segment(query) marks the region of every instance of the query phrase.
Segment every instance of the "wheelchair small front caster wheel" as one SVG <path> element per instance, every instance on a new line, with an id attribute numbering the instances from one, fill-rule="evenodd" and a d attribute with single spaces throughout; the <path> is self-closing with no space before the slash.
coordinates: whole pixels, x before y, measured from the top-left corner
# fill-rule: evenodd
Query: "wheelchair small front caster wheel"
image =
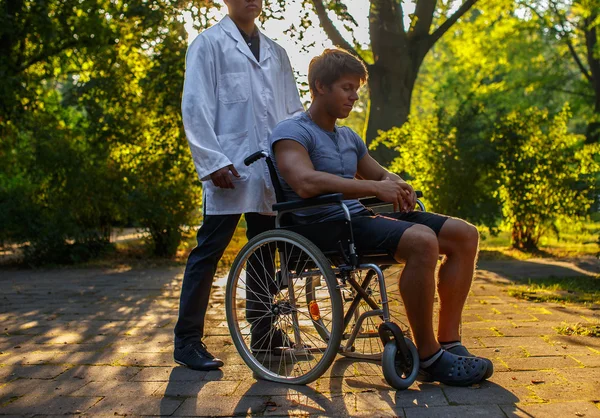
<path id="1" fill-rule="evenodd" d="M 417 377 L 419 369 L 419 356 L 415 345 L 409 338 L 403 337 L 408 348 L 409 354 L 408 358 L 403 358 L 402 352 L 398 349 L 395 340 L 389 341 L 385 346 L 382 357 L 382 367 L 384 376 L 389 385 L 398 390 L 405 390 L 413 384 Z"/>

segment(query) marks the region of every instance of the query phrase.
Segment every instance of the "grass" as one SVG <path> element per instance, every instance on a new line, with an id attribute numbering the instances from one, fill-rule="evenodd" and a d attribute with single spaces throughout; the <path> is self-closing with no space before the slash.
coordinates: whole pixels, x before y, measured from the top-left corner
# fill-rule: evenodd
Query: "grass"
<path id="1" fill-rule="evenodd" d="M 552 277 L 529 280 L 527 284 L 521 284 L 510 286 L 508 290 L 509 295 L 521 299 L 538 302 L 565 302 L 584 305 L 600 304 L 600 277 L 581 276 L 583 277 Z"/>
<path id="2" fill-rule="evenodd" d="M 492 235 L 487 227 L 479 227 L 481 237 L 480 246 L 480 258 L 485 260 L 494 259 L 527 259 L 537 257 L 565 257 L 594 256 L 600 254 L 600 221 L 588 221 L 584 222 L 564 222 L 557 225 L 559 231 L 558 235 L 550 233 L 540 239 L 539 252 L 526 253 L 510 247 L 510 229 L 502 227 L 497 235 Z"/>
<path id="3" fill-rule="evenodd" d="M 573 335 L 588 336 L 600 338 L 600 324 L 585 324 L 579 323 L 571 325 L 564 323 L 559 327 L 554 328 L 558 334 L 571 336 Z"/>

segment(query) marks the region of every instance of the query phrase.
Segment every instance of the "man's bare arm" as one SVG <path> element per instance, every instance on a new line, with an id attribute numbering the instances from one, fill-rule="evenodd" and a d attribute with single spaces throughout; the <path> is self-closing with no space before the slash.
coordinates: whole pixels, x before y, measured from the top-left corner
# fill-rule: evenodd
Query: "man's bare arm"
<path id="1" fill-rule="evenodd" d="M 391 179 L 378 181 L 374 180 L 361 180 L 347 179 L 328 173 L 315 170 L 308 153 L 304 147 L 295 141 L 291 140 L 281 140 L 274 144 L 274 151 L 279 171 L 285 180 L 301 198 L 308 198 L 330 193 L 342 193 L 346 199 L 352 199 L 370 196 L 375 196 L 384 201 L 393 203 L 397 210 L 406 206 L 403 196 L 405 192 L 399 182 Z"/>

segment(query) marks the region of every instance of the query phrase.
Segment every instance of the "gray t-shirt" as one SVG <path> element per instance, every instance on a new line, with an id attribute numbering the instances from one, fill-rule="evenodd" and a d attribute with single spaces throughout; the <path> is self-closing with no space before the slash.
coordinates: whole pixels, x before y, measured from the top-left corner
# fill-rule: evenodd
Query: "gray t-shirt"
<path id="1" fill-rule="evenodd" d="M 286 201 L 302 200 L 285 181 L 279 172 L 274 154 L 273 147 L 276 142 L 283 139 L 294 140 L 303 146 L 307 151 L 315 169 L 349 179 L 354 179 L 357 171 L 358 162 L 367 154 L 367 147 L 361 138 L 351 129 L 347 127 L 335 127 L 333 132 L 325 131 L 312 121 L 305 112 L 292 118 L 282 121 L 275 127 L 270 136 L 271 154 L 283 191 Z M 338 205 L 308 209 L 303 211 L 295 212 L 296 220 L 301 223 L 308 222 L 324 221 L 343 217 L 343 211 Z M 364 210 L 366 208 L 356 199 L 344 201 L 352 215 Z"/>

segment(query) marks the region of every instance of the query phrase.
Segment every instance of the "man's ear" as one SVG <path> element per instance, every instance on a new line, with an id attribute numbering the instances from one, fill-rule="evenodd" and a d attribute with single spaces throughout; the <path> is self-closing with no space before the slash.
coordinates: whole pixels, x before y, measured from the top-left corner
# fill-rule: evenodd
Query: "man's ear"
<path id="1" fill-rule="evenodd" d="M 329 89 L 319 80 L 315 80 L 315 88 L 317 95 L 324 95 Z"/>

